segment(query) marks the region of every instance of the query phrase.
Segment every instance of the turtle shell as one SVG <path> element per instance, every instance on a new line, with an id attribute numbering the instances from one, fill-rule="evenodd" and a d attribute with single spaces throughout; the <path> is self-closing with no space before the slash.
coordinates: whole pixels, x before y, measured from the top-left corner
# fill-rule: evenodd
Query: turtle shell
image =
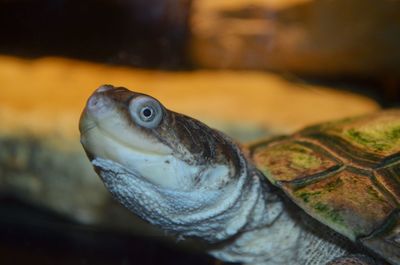
<path id="1" fill-rule="evenodd" d="M 269 180 L 273 184 L 278 187 L 309 215 L 350 239 L 361 244 L 395 264 L 400 264 L 400 110 L 389 110 L 370 115 L 330 122 L 306 128 L 290 136 L 283 136 L 255 144 L 250 147 L 250 153 L 254 164 Z"/>

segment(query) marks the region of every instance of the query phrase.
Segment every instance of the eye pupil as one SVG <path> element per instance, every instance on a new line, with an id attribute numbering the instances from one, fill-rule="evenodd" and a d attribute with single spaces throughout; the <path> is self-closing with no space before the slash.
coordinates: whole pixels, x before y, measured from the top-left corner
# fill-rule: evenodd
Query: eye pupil
<path id="1" fill-rule="evenodd" d="M 145 118 L 149 118 L 151 117 L 153 113 L 152 109 L 148 108 L 150 107 L 145 107 L 142 111 L 142 113 Z"/>

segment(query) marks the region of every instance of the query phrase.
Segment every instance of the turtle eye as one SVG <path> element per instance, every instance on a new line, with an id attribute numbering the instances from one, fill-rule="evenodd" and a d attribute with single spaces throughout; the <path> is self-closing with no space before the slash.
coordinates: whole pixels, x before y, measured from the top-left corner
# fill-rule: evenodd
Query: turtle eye
<path id="1" fill-rule="evenodd" d="M 129 109 L 131 116 L 135 123 L 143 127 L 147 128 L 152 129 L 158 126 L 162 119 L 163 115 L 162 107 L 159 102 L 152 98 L 144 96 L 140 96 L 132 99 L 129 105 Z"/>

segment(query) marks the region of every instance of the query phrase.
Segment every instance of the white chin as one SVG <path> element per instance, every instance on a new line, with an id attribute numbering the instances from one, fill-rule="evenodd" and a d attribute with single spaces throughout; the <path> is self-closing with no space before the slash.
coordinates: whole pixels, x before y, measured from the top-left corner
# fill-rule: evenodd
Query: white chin
<path id="1" fill-rule="evenodd" d="M 150 182 L 162 188 L 182 190 L 190 190 L 193 186 L 195 176 L 199 173 L 200 169 L 176 158 L 170 154 L 161 154 L 149 152 L 144 152 L 129 147 L 105 134 L 96 127 L 85 133 L 81 140 L 86 150 L 96 158 L 100 158 L 113 161 L 125 167 L 129 170 L 134 172 Z"/>

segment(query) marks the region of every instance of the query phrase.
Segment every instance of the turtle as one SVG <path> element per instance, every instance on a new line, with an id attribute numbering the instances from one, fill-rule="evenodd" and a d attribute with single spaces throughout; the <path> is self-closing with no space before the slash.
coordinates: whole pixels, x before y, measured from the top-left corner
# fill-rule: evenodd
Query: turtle
<path id="1" fill-rule="evenodd" d="M 80 120 L 81 143 L 94 168 L 106 187 L 116 200 L 142 219 L 180 238 L 197 238 L 208 243 L 208 253 L 222 261 L 255 265 L 298 264 L 360 265 L 387 264 L 400 264 L 400 109 L 383 110 L 370 114 L 310 126 L 291 134 L 264 139 L 248 144 L 243 144 L 195 119 L 168 109 L 154 97 L 111 85 L 102 85 L 89 97 Z"/>

